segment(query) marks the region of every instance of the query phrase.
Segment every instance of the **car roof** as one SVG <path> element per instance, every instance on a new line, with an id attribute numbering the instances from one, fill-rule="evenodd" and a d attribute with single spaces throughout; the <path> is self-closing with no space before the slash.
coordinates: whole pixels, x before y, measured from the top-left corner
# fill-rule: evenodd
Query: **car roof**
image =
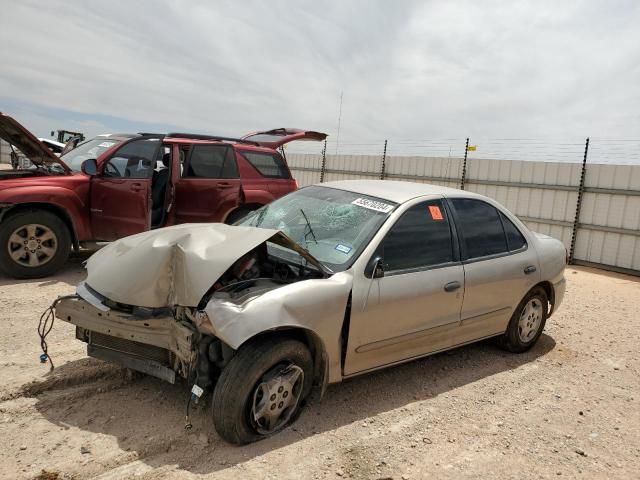
<path id="1" fill-rule="evenodd" d="M 384 199 L 398 203 L 403 203 L 417 197 L 433 195 L 451 196 L 482 197 L 474 193 L 452 188 L 431 184 L 404 181 L 382 180 L 342 180 L 321 183 L 316 185 L 344 190 Z"/>

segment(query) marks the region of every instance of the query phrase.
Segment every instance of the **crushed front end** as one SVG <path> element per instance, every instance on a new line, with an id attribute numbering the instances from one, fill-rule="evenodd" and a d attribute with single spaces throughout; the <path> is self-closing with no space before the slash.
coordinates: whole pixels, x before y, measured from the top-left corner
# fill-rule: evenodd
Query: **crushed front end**
<path id="1" fill-rule="evenodd" d="M 211 365 L 223 366 L 223 351 L 230 354 L 231 350 L 214 337 L 201 335 L 187 315 L 191 316 L 189 309 L 179 307 L 175 309 L 148 309 L 119 304 L 109 308 L 107 301 L 81 283 L 77 296 L 60 300 L 56 306 L 56 317 L 76 326 L 76 338 L 87 343 L 87 354 L 92 357 L 113 363 L 174 383 L 177 375 L 204 388 L 211 385 Z"/>

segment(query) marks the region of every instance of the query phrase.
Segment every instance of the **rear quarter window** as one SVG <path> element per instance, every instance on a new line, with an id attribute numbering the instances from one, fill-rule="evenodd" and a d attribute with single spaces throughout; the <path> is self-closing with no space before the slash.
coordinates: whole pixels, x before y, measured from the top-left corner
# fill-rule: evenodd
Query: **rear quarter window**
<path id="1" fill-rule="evenodd" d="M 241 151 L 240 154 L 263 176 L 271 178 L 277 178 L 290 179 L 291 177 L 285 162 L 280 155 L 263 152 L 259 152 Z"/>

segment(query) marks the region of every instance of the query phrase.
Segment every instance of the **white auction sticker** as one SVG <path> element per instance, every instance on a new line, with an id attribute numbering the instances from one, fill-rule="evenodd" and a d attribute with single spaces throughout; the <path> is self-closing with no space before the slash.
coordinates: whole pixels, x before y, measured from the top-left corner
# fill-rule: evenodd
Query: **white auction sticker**
<path id="1" fill-rule="evenodd" d="M 358 198 L 351 203 L 356 205 L 372 210 L 384 213 L 390 212 L 394 207 L 391 205 L 381 202 L 367 199 L 363 198 Z"/>
<path id="2" fill-rule="evenodd" d="M 116 143 L 114 142 L 103 142 L 98 145 L 100 147 L 108 148 L 114 145 Z"/>
<path id="3" fill-rule="evenodd" d="M 194 384 L 191 391 L 195 396 L 199 398 L 203 393 L 204 391 L 201 387 L 196 384 Z"/>

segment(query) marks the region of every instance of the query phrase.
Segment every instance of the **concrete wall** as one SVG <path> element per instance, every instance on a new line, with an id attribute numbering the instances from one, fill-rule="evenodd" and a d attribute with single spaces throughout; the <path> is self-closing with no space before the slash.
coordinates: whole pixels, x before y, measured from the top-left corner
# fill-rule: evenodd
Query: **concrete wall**
<path id="1" fill-rule="evenodd" d="M 574 232 L 574 225 L 582 167 L 579 163 L 521 161 L 514 160 L 468 159 L 464 189 L 494 198 L 514 213 L 532 229 L 561 239 L 569 251 L 575 233 L 575 263 L 593 265 L 640 275 L 640 165 L 587 165 L 579 222 Z M 459 189 L 464 161 L 458 158 L 406 156 L 386 156 L 383 178 L 437 184 Z M 382 155 L 326 155 L 324 181 L 347 179 L 374 179 L 382 177 Z M 322 156 L 318 154 L 288 154 L 287 159 L 293 175 L 301 186 L 318 183 L 321 175 Z"/>

